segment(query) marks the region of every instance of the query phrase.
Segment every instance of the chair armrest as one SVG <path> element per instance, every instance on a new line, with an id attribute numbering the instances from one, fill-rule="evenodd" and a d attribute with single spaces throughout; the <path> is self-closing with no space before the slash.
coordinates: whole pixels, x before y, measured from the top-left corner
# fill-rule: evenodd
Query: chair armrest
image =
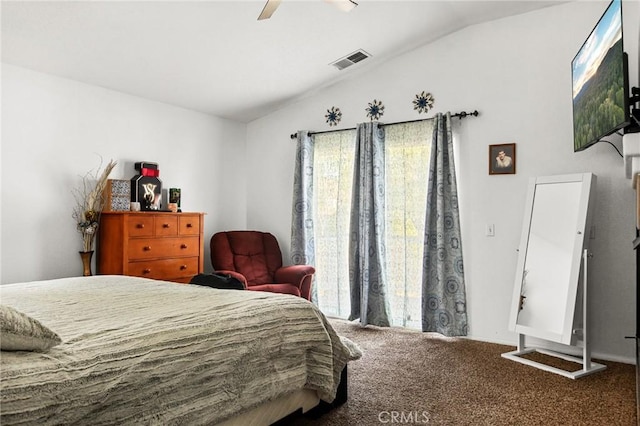
<path id="1" fill-rule="evenodd" d="M 311 266 L 307 265 L 291 265 L 282 267 L 275 271 L 274 278 L 276 282 L 281 283 L 289 283 L 301 288 L 305 277 L 315 274 L 315 268 Z"/>
<path id="2" fill-rule="evenodd" d="M 247 288 L 247 281 L 245 276 L 235 271 L 229 270 L 215 270 L 214 272 L 218 273 L 227 274 L 239 280 L 243 285 L 246 290 Z"/>

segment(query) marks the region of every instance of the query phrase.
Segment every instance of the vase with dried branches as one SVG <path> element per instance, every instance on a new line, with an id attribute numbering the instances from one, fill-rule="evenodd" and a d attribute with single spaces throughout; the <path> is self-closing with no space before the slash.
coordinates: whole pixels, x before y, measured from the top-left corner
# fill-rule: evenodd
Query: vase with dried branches
<path id="1" fill-rule="evenodd" d="M 77 231 L 82 235 L 82 251 L 79 252 L 83 263 L 83 276 L 92 275 L 91 270 L 91 260 L 95 238 L 99 224 L 100 215 L 103 205 L 103 198 L 102 193 L 106 186 L 108 177 L 111 172 L 117 163 L 111 159 L 101 172 L 102 164 L 95 170 L 91 170 L 81 176 L 81 183 L 79 187 L 73 189 L 73 193 L 76 203 L 72 216 L 76 221 L 76 225 Z"/>

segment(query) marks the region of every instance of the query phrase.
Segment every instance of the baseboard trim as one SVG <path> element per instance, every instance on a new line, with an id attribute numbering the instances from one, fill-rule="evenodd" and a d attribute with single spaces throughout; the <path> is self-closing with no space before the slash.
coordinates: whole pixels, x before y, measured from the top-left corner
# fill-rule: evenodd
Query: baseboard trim
<path id="1" fill-rule="evenodd" d="M 636 365 L 635 355 L 629 356 L 629 357 L 600 352 L 596 351 L 592 351 L 592 358 L 600 360 L 621 363 L 625 364 Z M 513 340 L 507 340 L 470 335 L 461 338 L 482 342 L 517 347 L 517 336 L 514 336 Z M 578 356 L 582 355 L 581 349 L 572 348 L 564 345 L 556 344 L 563 347 L 562 351 L 569 355 Z M 540 348 L 554 350 L 558 351 L 558 346 L 552 342 L 547 342 L 552 344 L 550 345 L 545 344 L 538 340 L 533 343 L 539 344 Z M 329 319 L 337 320 L 352 323 L 357 323 L 357 321 L 352 321 L 342 318 L 328 316 Z M 421 330 L 409 329 L 404 329 L 400 327 L 389 327 L 392 329 L 394 328 L 421 333 Z"/>
<path id="2" fill-rule="evenodd" d="M 628 357 L 604 353 L 596 351 L 592 351 L 591 356 L 594 359 L 633 365 L 636 365 L 635 357 Z M 506 341 L 499 339 L 493 339 L 477 336 L 467 336 L 463 338 L 471 340 L 517 347 L 517 339 L 510 341 Z M 582 356 L 581 348 L 569 347 L 564 345 L 557 344 L 563 347 L 562 352 L 575 356 Z M 558 350 L 558 346 L 552 342 L 547 342 L 551 344 L 544 344 L 547 343 L 535 339 L 534 346 L 538 346 L 543 349 Z"/>

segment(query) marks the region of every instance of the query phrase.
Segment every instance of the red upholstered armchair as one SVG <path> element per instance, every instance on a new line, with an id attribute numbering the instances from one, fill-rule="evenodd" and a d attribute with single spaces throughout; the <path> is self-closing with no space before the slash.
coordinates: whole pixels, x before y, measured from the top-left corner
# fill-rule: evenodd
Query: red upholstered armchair
<path id="1" fill-rule="evenodd" d="M 311 296 L 311 283 L 315 270 L 312 266 L 300 265 L 283 266 L 281 250 L 275 237 L 270 233 L 255 231 L 227 231 L 214 234 L 210 242 L 212 267 L 218 272 L 229 274 L 239 279 L 244 284 L 246 289 L 251 290 L 291 294 L 310 300 Z"/>

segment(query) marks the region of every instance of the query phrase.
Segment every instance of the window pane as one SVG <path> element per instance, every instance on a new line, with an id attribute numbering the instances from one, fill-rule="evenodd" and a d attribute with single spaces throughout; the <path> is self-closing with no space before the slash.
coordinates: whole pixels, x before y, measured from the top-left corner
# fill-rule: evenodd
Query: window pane
<path id="1" fill-rule="evenodd" d="M 386 248 L 388 293 L 391 310 L 392 325 L 421 329 L 421 290 L 422 262 L 429 159 L 430 153 L 430 143 L 433 127 L 433 120 L 385 126 L 386 208 Z"/>
<path id="2" fill-rule="evenodd" d="M 386 244 L 388 293 L 390 300 L 392 325 L 421 329 L 421 292 L 422 262 L 427 183 L 433 120 L 417 122 L 385 126 L 386 208 Z M 314 135 L 314 178 L 316 270 L 315 282 L 319 307 L 326 315 L 347 318 L 350 312 L 348 251 L 349 245 L 349 228 L 355 148 L 356 131 L 341 131 Z"/>
<path id="3" fill-rule="evenodd" d="M 314 135 L 314 169 L 315 226 L 316 271 L 315 280 L 319 307 L 325 314 L 342 318 L 348 318 L 350 311 L 348 254 L 349 236 L 349 215 L 351 200 L 355 147 L 355 131 L 349 130 Z"/>

